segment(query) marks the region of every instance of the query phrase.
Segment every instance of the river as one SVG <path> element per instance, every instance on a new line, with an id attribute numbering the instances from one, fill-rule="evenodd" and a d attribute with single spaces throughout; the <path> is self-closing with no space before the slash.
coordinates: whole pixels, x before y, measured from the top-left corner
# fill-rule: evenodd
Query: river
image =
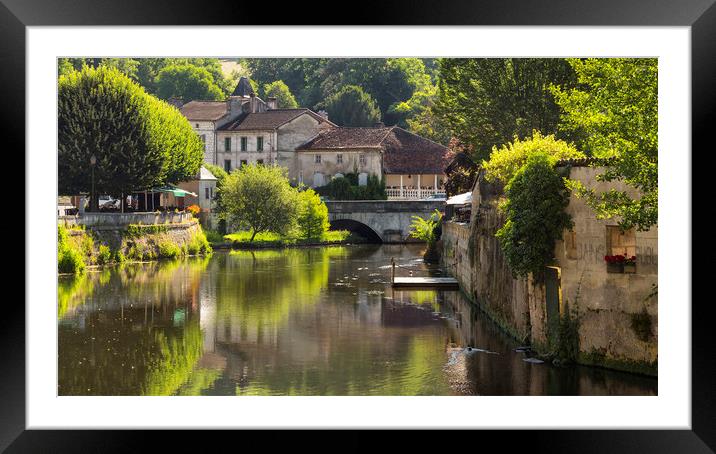
<path id="1" fill-rule="evenodd" d="M 441 269 L 423 264 L 419 245 L 363 245 L 269 250 L 215 252 L 211 257 L 115 266 L 76 277 L 60 276 L 58 314 L 58 395 L 657 395 L 657 379 L 588 367 L 561 367 L 527 361 L 527 354 L 516 350 L 520 345 L 503 333 L 458 291 L 392 291 L 389 280 L 391 256 L 400 264 L 397 275 L 440 275 Z"/>

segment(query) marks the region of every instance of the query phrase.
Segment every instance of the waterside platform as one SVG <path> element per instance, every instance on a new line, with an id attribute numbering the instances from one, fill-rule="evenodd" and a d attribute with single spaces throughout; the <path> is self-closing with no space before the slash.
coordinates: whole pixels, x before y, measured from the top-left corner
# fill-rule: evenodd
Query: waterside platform
<path id="1" fill-rule="evenodd" d="M 394 277 L 392 284 L 394 288 L 428 288 L 451 289 L 459 289 L 458 281 L 454 278 L 448 277 Z"/>

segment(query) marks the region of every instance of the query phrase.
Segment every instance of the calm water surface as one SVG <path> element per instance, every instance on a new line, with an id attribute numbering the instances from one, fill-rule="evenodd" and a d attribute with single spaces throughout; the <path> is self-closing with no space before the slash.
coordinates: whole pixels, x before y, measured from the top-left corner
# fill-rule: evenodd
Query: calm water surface
<path id="1" fill-rule="evenodd" d="M 389 282 L 391 256 L 401 264 L 398 275 L 440 275 L 440 269 L 429 269 L 422 262 L 419 246 L 384 245 L 272 250 L 217 252 L 210 258 L 125 265 L 76 277 L 59 278 L 59 395 L 434 395 L 657 394 L 657 379 L 582 367 L 556 367 L 526 362 L 526 354 L 514 351 L 518 347 L 458 292 L 430 291 L 392 291 Z"/>

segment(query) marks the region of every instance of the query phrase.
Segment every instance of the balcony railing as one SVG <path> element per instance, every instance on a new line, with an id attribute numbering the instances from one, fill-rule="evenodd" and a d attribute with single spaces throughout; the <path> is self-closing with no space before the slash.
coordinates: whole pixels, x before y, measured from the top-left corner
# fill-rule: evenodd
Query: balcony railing
<path id="1" fill-rule="evenodd" d="M 419 189 L 413 188 L 410 189 L 406 188 L 387 188 L 386 191 L 389 200 L 416 200 L 426 198 L 435 194 L 445 195 L 445 190 L 423 188 Z"/>

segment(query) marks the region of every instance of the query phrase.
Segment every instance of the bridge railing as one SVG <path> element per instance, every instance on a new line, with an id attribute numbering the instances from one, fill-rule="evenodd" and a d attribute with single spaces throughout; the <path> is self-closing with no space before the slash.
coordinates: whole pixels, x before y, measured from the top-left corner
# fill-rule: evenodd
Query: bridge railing
<path id="1" fill-rule="evenodd" d="M 387 188 L 386 191 L 389 200 L 417 200 L 428 197 L 432 195 L 437 194 L 445 195 L 445 192 L 443 190 L 433 189 L 411 189 L 403 188 L 402 190 L 399 188 Z"/>

